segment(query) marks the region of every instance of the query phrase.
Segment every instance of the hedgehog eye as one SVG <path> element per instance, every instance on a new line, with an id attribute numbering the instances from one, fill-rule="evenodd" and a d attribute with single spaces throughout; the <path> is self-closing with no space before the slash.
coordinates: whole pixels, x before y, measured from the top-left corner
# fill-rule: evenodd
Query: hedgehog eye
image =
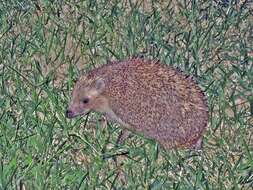
<path id="1" fill-rule="evenodd" d="M 89 102 L 89 98 L 83 98 L 82 101 L 82 103 L 87 104 Z"/>

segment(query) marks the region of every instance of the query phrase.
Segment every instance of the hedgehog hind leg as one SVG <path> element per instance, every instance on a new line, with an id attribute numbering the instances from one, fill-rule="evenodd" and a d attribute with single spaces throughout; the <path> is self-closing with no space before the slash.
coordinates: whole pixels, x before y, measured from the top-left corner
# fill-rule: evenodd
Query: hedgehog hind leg
<path id="1" fill-rule="evenodd" d="M 200 137 L 195 143 L 190 146 L 190 149 L 194 150 L 198 150 L 196 151 L 201 150 L 202 150 L 203 146 L 203 137 Z"/>

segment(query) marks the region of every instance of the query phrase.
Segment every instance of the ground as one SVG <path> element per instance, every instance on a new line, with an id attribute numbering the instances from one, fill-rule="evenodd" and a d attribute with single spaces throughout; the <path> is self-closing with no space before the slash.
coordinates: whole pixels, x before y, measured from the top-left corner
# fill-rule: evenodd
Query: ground
<path id="1" fill-rule="evenodd" d="M 92 1 L 26 1 L 1 1 L 0 8 L 0 108 L 0 189 L 204 189 L 253 189 L 253 183 L 253 89 L 253 10 L 251 1 L 149 1 L 106 1 L 102 0 Z M 121 131 L 121 127 L 113 123 L 107 125 L 100 115 L 93 113 L 86 117 L 80 117 L 73 120 L 66 119 L 65 112 L 74 82 L 83 73 L 109 61 L 126 59 L 135 56 L 141 56 L 145 58 L 156 59 L 179 68 L 188 74 L 193 76 L 207 95 L 209 108 L 209 121 L 208 128 L 204 136 L 203 148 L 199 151 L 189 150 L 173 150 L 166 152 L 153 142 L 135 134 L 120 146 L 116 144 L 117 138 Z"/>

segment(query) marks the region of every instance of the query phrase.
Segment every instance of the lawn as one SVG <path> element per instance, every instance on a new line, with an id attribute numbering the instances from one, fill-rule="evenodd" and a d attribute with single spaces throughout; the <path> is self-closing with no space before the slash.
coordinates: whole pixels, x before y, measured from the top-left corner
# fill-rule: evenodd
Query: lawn
<path id="1" fill-rule="evenodd" d="M 0 2 L 0 151 L 0 189 L 147 189 L 151 190 L 174 189 L 253 189 L 253 6 L 251 1 L 218 1 L 184 1 L 126 0 L 122 1 L 114 0 L 110 1 L 102 0 L 51 1 L 45 0 L 33 1 L 11 0 Z M 186 73 L 192 75 L 207 95 L 209 110 L 208 128 L 204 136 L 203 148 L 199 151 L 189 150 L 173 150 L 165 152 L 154 142 L 134 134 L 122 144 L 115 144 L 122 128 L 114 122 L 106 125 L 103 117 L 96 113 L 70 120 L 65 117 L 66 108 L 70 99 L 74 81 L 85 72 L 110 61 L 127 59 L 136 56 L 140 56 L 150 59 L 159 59 L 162 63 L 178 67 Z"/>

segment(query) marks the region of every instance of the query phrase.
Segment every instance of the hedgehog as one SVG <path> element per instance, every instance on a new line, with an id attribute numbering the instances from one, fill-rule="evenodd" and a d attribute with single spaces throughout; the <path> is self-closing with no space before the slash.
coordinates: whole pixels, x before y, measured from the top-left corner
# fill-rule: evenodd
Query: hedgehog
<path id="1" fill-rule="evenodd" d="M 149 60 L 141 58 L 133 58 L 131 59 L 111 62 L 89 71 L 78 80 L 75 84 L 72 92 L 72 96 L 66 112 L 66 118 L 73 118 L 80 115 L 85 115 L 92 111 L 101 113 L 110 121 L 118 123 L 123 129 L 140 135 L 146 138 L 154 140 L 166 150 L 181 148 L 201 148 L 203 133 L 207 127 L 208 117 L 208 108 L 205 94 L 197 84 L 195 80 L 174 67 L 164 64 L 159 61 Z"/>

